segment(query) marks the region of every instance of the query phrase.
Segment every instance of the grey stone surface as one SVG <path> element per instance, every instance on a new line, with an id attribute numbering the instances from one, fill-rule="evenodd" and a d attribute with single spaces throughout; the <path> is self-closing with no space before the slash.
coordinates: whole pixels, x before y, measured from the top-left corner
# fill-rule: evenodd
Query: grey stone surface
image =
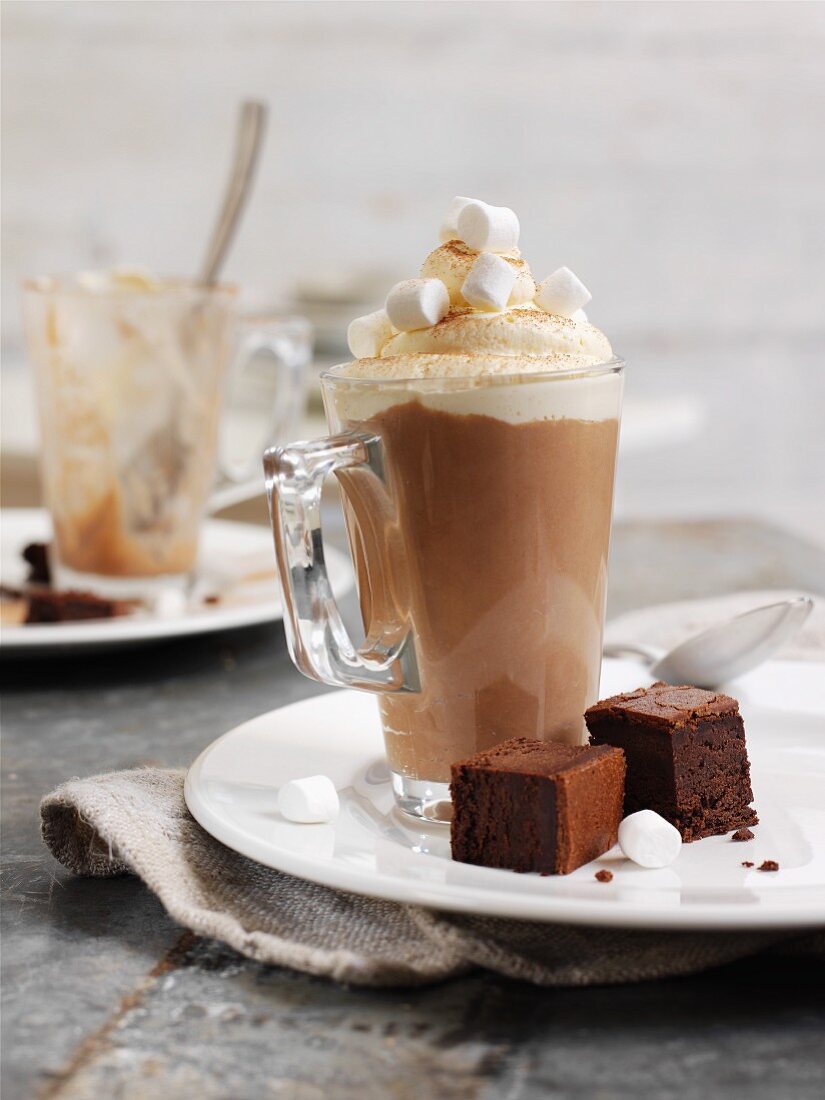
<path id="1" fill-rule="evenodd" d="M 3 1095 L 8 1098 L 233 1098 L 270 1096 L 298 1100 L 326 1097 L 530 1100 L 536 1097 L 816 1098 L 825 1086 L 823 972 L 789 959 L 730 967 L 689 979 L 622 988 L 546 992 L 482 973 L 426 990 L 357 991 L 246 961 L 217 944 L 197 940 L 170 922 L 155 899 L 134 880 L 74 880 L 42 848 L 37 829 L 37 800 L 63 778 L 149 762 L 183 766 L 218 734 L 251 716 L 323 690 L 300 676 L 289 663 L 281 627 L 264 627 L 114 655 L 56 662 L 6 662 L 3 667 Z M 825 567 L 821 551 L 757 524 L 620 524 L 615 538 L 611 603 L 614 613 L 647 603 L 734 587 L 797 585 L 822 589 Z"/>

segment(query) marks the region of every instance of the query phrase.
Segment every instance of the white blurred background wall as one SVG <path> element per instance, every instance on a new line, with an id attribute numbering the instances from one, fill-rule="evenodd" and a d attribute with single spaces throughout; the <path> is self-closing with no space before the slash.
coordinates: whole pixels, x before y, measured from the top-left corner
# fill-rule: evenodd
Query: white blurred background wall
<path id="1" fill-rule="evenodd" d="M 250 94 L 269 101 L 270 135 L 251 208 L 227 269 L 257 304 L 289 296 L 298 282 L 383 269 L 389 279 L 413 274 L 436 240 L 437 224 L 452 194 L 470 194 L 514 207 L 521 217 L 523 251 L 539 278 L 562 263 L 574 269 L 594 291 L 590 314 L 630 363 L 629 390 L 642 443 L 623 456 L 618 507 L 628 515 L 750 513 L 820 534 L 825 505 L 825 5 L 811 3 L 484 3 L 6 2 L 3 6 L 3 344 L 8 372 L 21 358 L 17 282 L 21 275 L 134 261 L 166 273 L 196 270 L 225 179 L 237 101 Z"/>

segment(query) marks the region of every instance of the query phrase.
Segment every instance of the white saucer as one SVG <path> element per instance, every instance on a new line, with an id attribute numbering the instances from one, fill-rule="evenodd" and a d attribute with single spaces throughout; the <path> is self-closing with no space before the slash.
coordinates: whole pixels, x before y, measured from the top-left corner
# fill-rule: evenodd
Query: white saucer
<path id="1" fill-rule="evenodd" d="M 134 646 L 185 636 L 225 630 L 280 620 L 283 612 L 275 566 L 275 556 L 271 532 L 264 526 L 206 519 L 202 532 L 198 587 L 206 594 L 211 590 L 222 593 L 219 602 L 211 605 L 194 598 L 186 608 L 163 616 L 144 611 L 126 617 L 86 622 L 4 626 L 0 632 L 0 652 L 4 656 L 60 655 L 64 653 Z M 0 515 L 0 555 L 3 583 L 13 588 L 23 584 L 28 568 L 19 553 L 28 542 L 49 540 L 51 533 L 47 512 L 37 509 L 3 509 Z M 324 547 L 331 581 L 337 596 L 351 589 L 354 579 L 349 559 L 333 548 Z"/>
<path id="2" fill-rule="evenodd" d="M 743 706 L 751 758 L 756 805 L 761 819 L 754 842 L 736 843 L 723 835 L 684 846 L 674 865 L 662 870 L 643 870 L 624 860 L 617 849 L 566 877 L 543 877 L 463 865 L 450 860 L 448 826 L 421 824 L 394 809 L 375 701 L 365 694 L 338 691 L 265 714 L 225 734 L 202 753 L 190 769 L 185 784 L 186 802 L 197 821 L 223 844 L 267 866 L 329 886 L 369 896 L 454 911 L 554 922 L 662 929 L 782 928 L 825 925 L 825 689 L 821 665 L 776 661 L 739 680 L 732 688 Z M 287 822 L 276 811 L 277 789 L 285 780 L 323 772 L 332 778 L 341 796 L 341 812 L 332 824 L 298 825 Z M 601 697 L 650 682 L 643 669 L 633 661 L 604 660 Z M 758 865 L 767 858 L 780 862 L 777 874 L 742 867 L 744 859 Z M 615 878 L 607 885 L 594 880 L 594 872 L 609 867 Z"/>

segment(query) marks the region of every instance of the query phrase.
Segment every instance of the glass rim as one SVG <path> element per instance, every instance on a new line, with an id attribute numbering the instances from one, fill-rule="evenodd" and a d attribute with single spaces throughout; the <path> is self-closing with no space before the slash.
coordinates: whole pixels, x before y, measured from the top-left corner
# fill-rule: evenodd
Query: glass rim
<path id="1" fill-rule="evenodd" d="M 22 291 L 27 294 L 47 296 L 57 294 L 95 299 L 132 298 L 152 296 L 175 295 L 196 297 L 201 296 L 236 296 L 240 288 L 236 283 L 219 283 L 209 286 L 199 283 L 195 278 L 163 276 L 156 278 L 157 289 L 136 288 L 107 286 L 97 289 L 88 288 L 78 283 L 78 273 L 63 275 L 25 276 L 20 281 Z"/>
<path id="2" fill-rule="evenodd" d="M 488 373 L 465 375 L 402 377 L 398 378 L 350 376 L 339 373 L 354 361 L 352 360 L 327 368 L 320 375 L 321 384 L 328 385 L 366 386 L 388 388 L 418 386 L 429 388 L 447 385 L 451 388 L 471 387 L 482 385 L 526 384 L 535 381 L 568 381 L 619 374 L 625 369 L 626 361 L 615 355 L 602 363 L 561 369 L 550 369 L 538 371 L 516 371 L 498 374 Z M 513 358 L 503 354 L 499 356 L 489 353 L 484 353 L 490 357 L 506 359 Z M 441 358 L 444 352 L 431 357 Z"/>

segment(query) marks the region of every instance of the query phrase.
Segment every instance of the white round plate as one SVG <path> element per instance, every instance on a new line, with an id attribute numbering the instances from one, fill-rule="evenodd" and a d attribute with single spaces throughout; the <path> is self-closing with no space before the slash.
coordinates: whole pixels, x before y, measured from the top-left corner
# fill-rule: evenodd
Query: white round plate
<path id="1" fill-rule="evenodd" d="M 821 665 L 775 661 L 738 680 L 731 688 L 740 700 L 746 724 L 757 808 L 761 819 L 754 841 L 736 844 L 724 835 L 685 845 L 674 864 L 662 870 L 643 870 L 626 861 L 617 850 L 567 876 L 544 877 L 465 865 L 450 860 L 448 826 L 420 823 L 394 809 L 375 700 L 364 694 L 338 691 L 265 714 L 225 734 L 201 754 L 187 774 L 185 793 L 189 809 L 200 824 L 223 844 L 265 865 L 321 884 L 379 898 L 447 910 L 541 921 L 661 929 L 783 928 L 825 925 L 825 689 Z M 277 813 L 277 788 L 286 780 L 319 773 L 330 775 L 340 793 L 341 811 L 331 824 L 297 825 L 288 822 Z M 651 682 L 641 666 L 630 661 L 604 660 L 601 697 Z M 780 862 L 779 873 L 743 868 L 744 859 L 757 865 L 768 858 Z M 593 874 L 604 867 L 615 875 L 609 885 L 597 882 Z"/>
<path id="2" fill-rule="evenodd" d="M 4 626 L 0 632 L 0 652 L 4 656 L 58 655 L 77 651 L 80 646 L 87 651 L 146 644 L 178 637 L 214 632 L 280 620 L 283 614 L 271 532 L 265 526 L 207 519 L 202 527 L 198 589 L 203 593 L 220 592 L 220 602 L 211 605 L 195 598 L 184 611 L 161 616 L 145 611 L 119 618 L 87 622 Z M 28 568 L 20 555 L 26 543 L 50 540 L 51 528 L 47 512 L 37 509 L 3 509 L 0 515 L 0 556 L 3 584 L 16 588 L 24 582 Z M 355 580 L 348 557 L 332 548 L 324 547 L 332 586 L 339 597 L 351 588 Z"/>

